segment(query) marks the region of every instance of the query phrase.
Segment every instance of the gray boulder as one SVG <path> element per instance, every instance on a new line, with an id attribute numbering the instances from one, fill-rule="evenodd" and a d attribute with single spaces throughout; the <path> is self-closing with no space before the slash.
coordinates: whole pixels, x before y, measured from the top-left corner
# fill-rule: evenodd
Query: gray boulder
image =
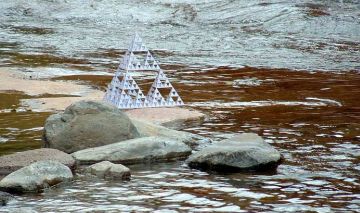
<path id="1" fill-rule="evenodd" d="M 190 167 L 205 170 L 211 170 L 227 172 L 246 170 L 264 170 L 273 169 L 277 167 L 281 160 L 281 154 L 270 145 L 264 141 L 261 137 L 256 134 L 250 133 L 243 134 L 240 134 L 233 137 L 213 144 L 190 156 L 186 161 L 186 162 Z"/>
<path id="2" fill-rule="evenodd" d="M 44 133 L 45 147 L 53 148 L 61 150 L 67 153 L 71 153 L 80 150 L 88 148 L 101 146 L 121 141 L 139 137 L 140 135 L 137 130 L 128 117 L 128 116 L 115 107 L 104 103 L 89 101 L 79 101 L 67 107 L 63 113 L 51 115 L 45 122 Z"/>
<path id="3" fill-rule="evenodd" d="M 153 136 L 169 138 L 180 141 L 186 144 L 191 147 L 191 148 L 196 150 L 200 147 L 206 146 L 207 145 L 212 142 L 210 139 L 194 134 L 182 131 L 179 131 L 167 128 L 166 127 L 139 120 L 133 119 L 132 121 L 135 126 L 138 130 L 141 136 L 144 137 Z"/>
<path id="4" fill-rule="evenodd" d="M 108 161 L 103 161 L 98 163 L 97 163 L 90 166 L 86 168 L 86 173 L 89 174 L 94 175 L 100 178 L 104 178 L 109 179 L 107 178 L 114 179 L 119 179 L 126 180 L 130 179 L 131 174 L 130 173 L 130 169 L 120 164 L 114 164 Z"/>
<path id="5" fill-rule="evenodd" d="M 75 161 L 72 156 L 59 150 L 46 148 L 37 149 L 21 152 L 16 153 L 8 155 L 0 156 L 0 175 L 6 175 L 17 170 L 21 168 L 29 165 L 35 162 L 45 160 L 52 160 L 57 161 L 73 169 L 74 169 L 75 165 Z"/>
<path id="6" fill-rule="evenodd" d="M 171 138 L 158 137 L 154 136 L 152 137 L 144 137 L 120 142 L 99 147 L 91 148 L 79 151 L 72 154 L 73 157 L 81 164 L 90 164 L 103 161 L 108 161 L 125 164 L 125 165 L 138 163 L 158 161 L 166 161 L 184 158 L 191 154 L 191 148 L 182 142 Z"/>
<path id="7" fill-rule="evenodd" d="M 21 193 L 24 192 L 39 192 L 48 187 L 67 181 L 71 180 L 73 177 L 71 170 L 66 166 L 56 161 L 39 161 L 28 166 L 22 168 L 10 174 L 3 178 L 0 182 L 0 190 L 4 191 Z"/>
<path id="8" fill-rule="evenodd" d="M 9 201 L 14 199 L 14 197 L 10 194 L 6 192 L 1 192 L 0 190 L 0 207 L 3 206 L 7 205 L 7 204 Z"/>

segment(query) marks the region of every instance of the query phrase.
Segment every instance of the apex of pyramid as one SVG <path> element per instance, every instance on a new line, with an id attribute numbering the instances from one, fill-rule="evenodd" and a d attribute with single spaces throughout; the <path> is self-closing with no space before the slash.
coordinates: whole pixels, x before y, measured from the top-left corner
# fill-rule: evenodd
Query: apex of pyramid
<path id="1" fill-rule="evenodd" d="M 128 50 L 131 52 L 144 51 L 148 51 L 148 50 L 145 46 L 142 41 L 142 39 L 139 35 L 138 33 L 134 33 L 136 34 L 134 35 L 129 48 Z"/>
<path id="2" fill-rule="evenodd" d="M 142 39 L 136 31 L 135 35 L 134 35 L 131 43 L 133 44 L 134 43 L 142 43 Z"/>

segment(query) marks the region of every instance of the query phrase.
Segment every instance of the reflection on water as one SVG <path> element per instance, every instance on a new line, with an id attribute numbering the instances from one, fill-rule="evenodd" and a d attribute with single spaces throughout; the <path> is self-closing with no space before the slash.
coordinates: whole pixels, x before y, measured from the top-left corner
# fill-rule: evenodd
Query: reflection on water
<path id="1" fill-rule="evenodd" d="M 29 195 L 21 197 L 3 210 L 19 206 L 35 207 L 38 211 L 84 211 L 156 211 L 216 211 L 223 212 L 258 211 L 297 212 L 306 211 L 323 212 L 353 210 L 359 209 L 360 205 L 359 181 L 360 175 L 360 121 L 359 99 L 353 97 L 360 97 L 360 76 L 356 73 L 315 73 L 284 70 L 261 69 L 248 67 L 237 69 L 223 67 L 211 69 L 191 68 L 172 66 L 179 72 L 168 72 L 169 77 L 173 80 L 175 86 L 188 104 L 208 114 L 209 118 L 201 125 L 185 124 L 184 130 L 210 137 L 215 140 L 226 138 L 237 132 L 256 132 L 281 151 L 286 160 L 273 174 L 244 173 L 232 174 L 210 174 L 187 168 L 183 162 L 132 166 L 133 174 L 131 182 L 123 182 L 96 180 L 80 176 L 71 185 L 47 191 L 39 196 Z M 9 133 L 4 138 L 14 138 L 0 144 L 0 148 L 23 141 L 23 144 L 41 140 L 41 124 L 48 114 L 27 112 L 19 113 L 0 113 L 2 121 L 0 131 Z M 79 80 L 103 89 L 112 76 L 94 75 L 75 75 L 55 78 L 59 80 Z M 257 78 L 262 84 L 246 84 L 236 85 L 232 83 Z M 141 84 L 146 85 L 152 81 L 143 80 Z M 29 122 L 36 117 L 36 123 Z"/>

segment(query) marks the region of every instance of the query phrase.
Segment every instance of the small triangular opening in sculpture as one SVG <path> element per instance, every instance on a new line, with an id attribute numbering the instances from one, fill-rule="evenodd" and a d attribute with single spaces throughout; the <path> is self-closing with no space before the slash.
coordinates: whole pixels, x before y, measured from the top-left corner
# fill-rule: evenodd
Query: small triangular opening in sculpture
<path id="1" fill-rule="evenodd" d="M 161 68 L 159 64 L 143 43 L 139 35 L 135 34 L 132 41 L 121 62 L 111 82 L 108 86 L 106 93 L 104 97 L 104 101 L 112 104 L 121 109 L 141 108 L 148 107 L 161 107 L 180 106 L 184 105 L 183 101 Z M 133 74 L 139 71 L 149 71 L 156 72 L 156 77 L 146 96 L 133 78 Z"/>

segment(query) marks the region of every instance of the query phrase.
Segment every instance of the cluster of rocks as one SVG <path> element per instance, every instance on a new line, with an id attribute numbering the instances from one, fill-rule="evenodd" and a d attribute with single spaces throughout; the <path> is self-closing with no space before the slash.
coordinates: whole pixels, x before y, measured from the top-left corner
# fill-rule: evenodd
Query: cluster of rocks
<path id="1" fill-rule="evenodd" d="M 151 123 L 128 117 L 124 112 L 112 106 L 103 103 L 90 101 L 80 101 L 66 108 L 64 112 L 52 115 L 46 120 L 44 130 L 44 148 L 22 152 L 0 157 L 0 175 L 7 175 L 0 182 L 0 199 L 0 204 L 4 205 L 12 196 L 4 192 L 38 192 L 55 185 L 68 183 L 74 178 L 74 174 L 80 171 L 87 175 L 120 180 L 130 180 L 130 169 L 125 166 L 138 163 L 186 159 L 186 163 L 189 167 L 203 170 L 228 171 L 273 169 L 278 165 L 281 159 L 281 154 L 256 134 L 241 134 L 225 140 L 214 143 L 209 139 L 190 133 L 171 129 Z M 94 164 L 78 171 L 77 166 Z"/>

